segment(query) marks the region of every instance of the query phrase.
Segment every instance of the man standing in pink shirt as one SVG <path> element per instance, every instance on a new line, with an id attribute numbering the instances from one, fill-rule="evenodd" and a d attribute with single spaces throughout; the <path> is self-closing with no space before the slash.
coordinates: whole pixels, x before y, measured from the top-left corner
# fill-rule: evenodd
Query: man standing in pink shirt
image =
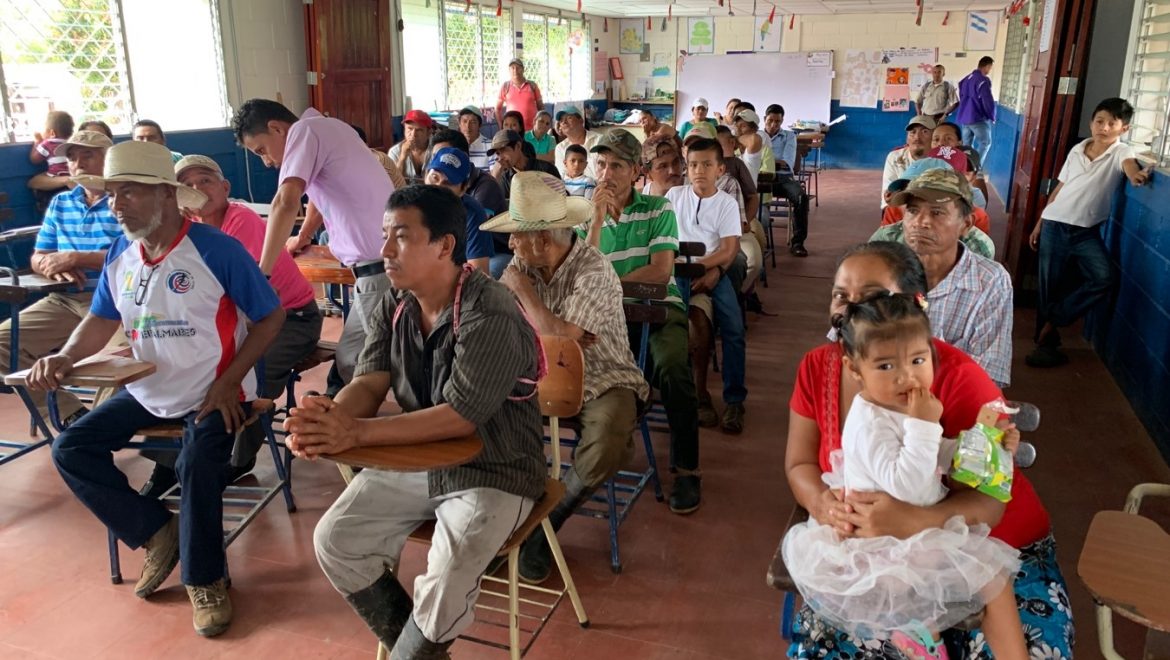
<path id="1" fill-rule="evenodd" d="M 329 232 L 329 247 L 340 262 L 352 270 L 356 279 L 354 301 L 338 344 L 334 365 L 343 381 L 350 382 L 357 357 L 363 346 L 371 316 L 390 287 L 381 256 L 383 214 L 394 185 L 350 125 L 309 108 L 298 118 L 279 102 L 255 98 L 244 103 L 232 119 L 232 128 L 239 143 L 260 158 L 267 167 L 280 167 L 279 187 L 273 199 L 259 265 L 262 272 L 271 276 L 279 255 L 286 250 L 293 253 L 304 248 L 322 223 Z M 297 236 L 289 238 L 305 194 L 309 197 L 305 221 Z"/>

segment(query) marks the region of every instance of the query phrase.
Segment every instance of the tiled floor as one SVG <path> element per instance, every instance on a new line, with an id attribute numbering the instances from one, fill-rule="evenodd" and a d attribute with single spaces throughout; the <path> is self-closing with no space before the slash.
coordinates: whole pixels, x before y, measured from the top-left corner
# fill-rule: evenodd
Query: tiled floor
<path id="1" fill-rule="evenodd" d="M 679 518 L 649 497 L 643 499 L 621 531 L 624 572 L 616 576 L 609 571 L 606 527 L 602 521 L 575 517 L 560 535 L 592 625 L 587 631 L 579 628 L 566 602 L 528 654 L 533 659 L 616 658 L 780 658 L 785 648 L 777 633 L 780 595 L 765 586 L 765 573 L 793 503 L 783 473 L 787 402 L 799 356 L 824 339 L 830 275 L 843 247 L 868 238 L 878 217 L 874 202 L 879 176 L 876 172 L 828 172 L 823 175 L 821 206 L 814 210 L 808 260 L 779 255 L 767 289 L 760 290 L 766 308 L 778 316 L 749 319 L 747 430 L 738 438 L 703 430 L 704 507 L 692 516 Z M 69 494 L 42 449 L 0 469 L 0 658 L 371 658 L 375 641 L 321 575 L 311 549 L 312 527 L 343 486 L 333 464 L 298 462 L 294 468 L 298 512 L 289 515 L 277 500 L 230 549 L 236 617 L 230 632 L 214 640 L 199 639 L 190 629 L 190 607 L 175 575 L 149 602 L 134 598 L 131 585 L 141 565 L 141 553 L 122 551 L 126 585 L 109 584 L 103 529 Z M 1031 315 L 1022 310 L 1017 316 L 1013 398 L 1033 401 L 1044 411 L 1044 424 L 1034 436 L 1041 458 L 1029 474 L 1051 512 L 1079 627 L 1078 657 L 1098 657 L 1091 601 L 1076 579 L 1076 561 L 1090 517 L 1100 508 L 1119 508 L 1130 485 L 1142 481 L 1170 481 L 1170 472 L 1099 361 L 1083 342 L 1071 341 L 1072 364 L 1058 372 L 1033 372 L 1022 364 Z M 0 433 L 22 438 L 28 425 L 15 400 L 9 396 L 0 402 Z M 452 649 L 455 659 L 504 658 L 505 653 L 459 642 Z M 138 484 L 149 471 L 144 459 L 128 454 L 117 459 Z M 426 555 L 412 546 L 403 559 L 408 583 L 421 568 Z M 1139 629 L 1119 624 L 1117 635 L 1130 653 L 1141 643 Z M 1170 521 L 1170 506 L 1152 509 L 1164 524 Z M 667 456 L 665 437 L 656 437 L 658 456 Z M 268 465 L 257 471 L 262 481 L 272 476 Z M 323 370 L 308 380 L 319 385 Z"/>

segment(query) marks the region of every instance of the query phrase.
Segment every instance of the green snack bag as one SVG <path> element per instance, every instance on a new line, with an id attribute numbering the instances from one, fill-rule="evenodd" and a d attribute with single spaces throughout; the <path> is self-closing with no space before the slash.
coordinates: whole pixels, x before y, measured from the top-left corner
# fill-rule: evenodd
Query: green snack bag
<path id="1" fill-rule="evenodd" d="M 961 433 L 958 440 L 958 447 L 953 458 L 950 475 L 953 480 L 971 487 L 1004 503 L 1010 501 L 1014 466 L 1013 457 L 1001 444 L 1005 433 L 995 426 L 1001 413 L 1011 413 L 1010 409 L 1001 401 L 996 401 L 983 406 L 973 427 Z"/>

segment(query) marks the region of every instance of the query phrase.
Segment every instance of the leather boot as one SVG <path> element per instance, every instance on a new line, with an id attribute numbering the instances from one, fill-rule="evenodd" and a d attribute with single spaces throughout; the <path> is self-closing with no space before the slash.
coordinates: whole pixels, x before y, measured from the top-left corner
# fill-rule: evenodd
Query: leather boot
<path id="1" fill-rule="evenodd" d="M 394 648 L 407 623 L 411 620 L 413 605 L 412 599 L 392 572 L 387 571 L 384 575 L 367 588 L 346 596 L 346 600 L 386 648 Z"/>
<path id="2" fill-rule="evenodd" d="M 547 580 L 551 572 L 552 555 L 551 550 L 544 532 L 543 525 L 536 528 L 532 534 L 522 545 L 519 556 L 519 577 L 525 582 L 531 584 L 539 584 Z M 574 470 L 570 469 L 563 478 L 567 493 L 549 515 L 549 519 L 555 531 L 565 523 L 575 510 L 590 499 L 597 487 L 586 486 Z"/>
<path id="3" fill-rule="evenodd" d="M 450 656 L 447 651 L 453 642 L 438 643 L 428 640 L 410 616 L 389 656 L 390 660 L 448 660 Z"/>

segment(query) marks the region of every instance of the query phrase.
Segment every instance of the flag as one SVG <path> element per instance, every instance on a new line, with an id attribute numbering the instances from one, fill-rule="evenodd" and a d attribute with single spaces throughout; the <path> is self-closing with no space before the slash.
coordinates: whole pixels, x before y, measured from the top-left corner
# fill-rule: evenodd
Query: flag
<path id="1" fill-rule="evenodd" d="M 777 6 L 773 5 L 768 18 L 768 23 L 773 25 L 774 21 L 776 12 L 776 7 Z"/>

